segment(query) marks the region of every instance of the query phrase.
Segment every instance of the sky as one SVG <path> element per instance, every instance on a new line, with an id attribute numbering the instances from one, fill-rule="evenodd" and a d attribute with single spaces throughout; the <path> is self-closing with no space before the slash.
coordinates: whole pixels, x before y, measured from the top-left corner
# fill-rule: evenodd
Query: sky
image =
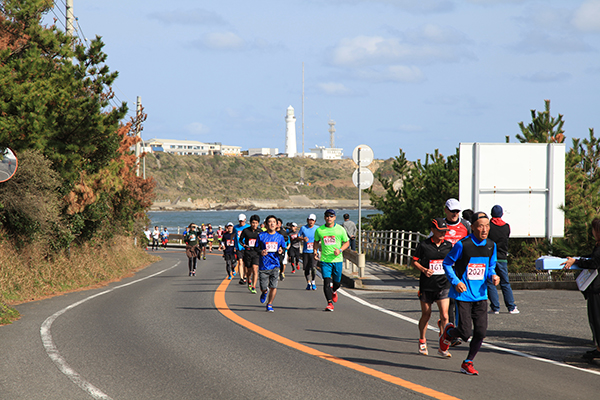
<path id="1" fill-rule="evenodd" d="M 179 1 L 131 0 L 73 1 L 79 38 L 103 37 L 109 69 L 120 72 L 113 89 L 119 101 L 127 102 L 132 116 L 139 95 L 147 115 L 142 139 L 157 138 L 184 139 L 241 146 L 243 150 L 255 147 L 275 147 L 285 150 L 285 116 L 288 105 L 295 107 L 298 152 L 302 151 L 302 101 L 304 64 L 304 152 L 317 145 L 329 147 L 329 119 L 336 121 L 335 145 L 350 157 L 356 145 L 369 144 L 378 160 L 396 156 L 401 148 L 410 160 L 422 159 L 436 149 L 446 156 L 454 153 L 461 142 L 504 143 L 506 135 L 515 143 L 519 122 L 531 123 L 531 110 L 544 111 L 544 99 L 551 99 L 551 115 L 564 114 L 567 141 L 588 136 L 589 128 L 600 128 L 600 0 L 252 0 Z M 57 26 L 64 28 L 64 0 L 55 0 L 55 9 L 46 16 L 46 23 L 58 16 Z"/>

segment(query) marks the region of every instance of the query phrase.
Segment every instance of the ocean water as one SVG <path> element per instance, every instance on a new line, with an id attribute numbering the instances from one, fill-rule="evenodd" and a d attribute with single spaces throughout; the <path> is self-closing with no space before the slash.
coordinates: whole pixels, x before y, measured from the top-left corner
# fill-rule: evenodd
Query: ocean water
<path id="1" fill-rule="evenodd" d="M 189 226 L 190 223 L 203 224 L 211 223 L 214 229 L 220 225 L 224 226 L 229 222 L 238 224 L 238 217 L 240 213 L 244 213 L 249 221 L 251 215 L 256 214 L 263 220 L 269 215 L 274 215 L 282 219 L 285 225 L 288 222 L 296 222 L 299 226 L 304 225 L 309 214 L 314 213 L 317 218 L 316 224 L 320 225 L 324 224 L 324 213 L 325 209 L 265 209 L 261 210 L 250 211 L 240 210 L 205 210 L 183 211 L 149 211 L 148 215 L 151 221 L 151 226 L 159 226 L 161 229 L 166 226 L 169 231 L 173 233 L 182 232 L 184 227 Z M 358 218 L 358 209 L 347 210 L 341 209 L 336 209 L 336 223 L 343 224 L 343 214 L 348 213 L 352 221 L 357 222 Z M 363 209 L 361 212 L 363 217 L 372 214 L 381 214 L 381 210 Z"/>

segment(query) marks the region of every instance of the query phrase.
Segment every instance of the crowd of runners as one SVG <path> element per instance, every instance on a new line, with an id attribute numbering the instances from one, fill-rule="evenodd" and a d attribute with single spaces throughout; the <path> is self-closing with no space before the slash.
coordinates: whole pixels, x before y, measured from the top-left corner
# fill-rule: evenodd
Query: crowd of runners
<path id="1" fill-rule="evenodd" d="M 503 210 L 498 204 L 491 209 L 491 218 L 485 213 L 462 209 L 457 199 L 448 199 L 444 206 L 445 218 L 434 218 L 430 223 L 431 234 L 417 246 L 411 261 L 412 266 L 420 271 L 418 299 L 421 305 L 421 316 L 418 326 L 418 354 L 429 355 L 426 333 L 434 302 L 439 310 L 437 350 L 438 355 L 445 358 L 452 357 L 449 348 L 470 340 L 467 358 L 462 362 L 460 371 L 469 375 L 479 375 L 473 363 L 487 333 L 488 314 L 498 314 L 500 307 L 496 285 L 500 285 L 509 314 L 519 314 L 509 282 L 506 264 L 510 226 L 502 220 Z M 317 290 L 316 269 L 320 270 L 326 302 L 325 311 L 334 311 L 342 278 L 343 252 L 351 246 L 356 227 L 348 223 L 348 214 L 344 215 L 344 225 L 336 224 L 336 210 L 329 209 L 324 212 L 325 225 L 318 226 L 316 214 L 308 215 L 305 225 L 300 227 L 294 221 L 284 225 L 280 218 L 270 214 L 263 220 L 257 215 L 251 215 L 248 224 L 246 214 L 240 214 L 236 226 L 231 222 L 213 232 L 211 225 L 190 224 L 184 235 L 190 276 L 195 276 L 197 260 L 206 260 L 206 250 L 213 251 L 213 240 L 223 255 L 228 280 L 239 278 L 239 285 L 246 285 L 251 293 L 260 293 L 260 302 L 264 304 L 267 312 L 273 312 L 278 283 L 285 279 L 286 267 L 290 266 L 290 273 L 303 272 L 306 280 L 306 290 Z"/>

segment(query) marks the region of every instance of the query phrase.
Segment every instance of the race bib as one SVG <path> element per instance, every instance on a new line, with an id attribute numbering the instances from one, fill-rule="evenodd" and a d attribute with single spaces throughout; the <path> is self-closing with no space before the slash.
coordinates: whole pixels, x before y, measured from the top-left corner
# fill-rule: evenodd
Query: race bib
<path id="1" fill-rule="evenodd" d="M 326 245 L 334 245 L 336 244 L 336 240 L 335 236 L 327 236 L 323 237 L 323 243 Z"/>
<path id="2" fill-rule="evenodd" d="M 295 240 L 298 236 L 297 234 L 291 234 L 290 236 L 291 240 Z"/>
<path id="3" fill-rule="evenodd" d="M 206 243 L 207 242 L 207 238 L 206 237 L 202 237 L 201 240 L 202 243 Z"/>
<path id="4" fill-rule="evenodd" d="M 276 252 L 277 252 L 278 248 L 278 243 L 276 242 L 266 242 L 265 244 L 265 248 L 269 253 Z"/>
<path id="5" fill-rule="evenodd" d="M 249 247 L 255 247 L 256 241 L 256 239 L 249 239 L 248 244 Z"/>
<path id="6" fill-rule="evenodd" d="M 310 242 L 306 243 L 306 249 L 309 250 L 313 250 L 314 242 Z"/>
<path id="7" fill-rule="evenodd" d="M 228 240 L 227 239 L 226 244 L 229 247 L 233 247 L 235 243 L 235 241 L 233 240 Z"/>
<path id="8" fill-rule="evenodd" d="M 444 275 L 445 273 L 443 266 L 443 260 L 430 260 L 429 263 L 429 269 L 433 270 L 433 275 Z"/>
<path id="9" fill-rule="evenodd" d="M 192 235 L 189 236 L 189 241 L 194 241 L 196 240 L 196 236 L 192 234 Z"/>
<path id="10" fill-rule="evenodd" d="M 484 280 L 486 268 L 486 264 L 473 264 L 469 263 L 467 267 L 467 279 L 470 280 Z"/>

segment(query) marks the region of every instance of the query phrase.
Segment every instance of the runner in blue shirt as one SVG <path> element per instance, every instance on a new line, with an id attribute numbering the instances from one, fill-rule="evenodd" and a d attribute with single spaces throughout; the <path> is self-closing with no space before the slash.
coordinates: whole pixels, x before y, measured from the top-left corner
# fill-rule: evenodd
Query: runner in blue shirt
<path id="1" fill-rule="evenodd" d="M 276 295 L 277 289 L 277 284 L 279 279 L 280 265 L 279 255 L 283 253 L 286 245 L 283 235 L 277 232 L 277 218 L 270 214 L 265 221 L 267 227 L 267 231 L 263 232 L 258 235 L 258 246 L 261 251 L 261 256 L 259 262 L 259 274 L 260 288 L 262 292 L 260 299 L 261 303 L 267 302 L 266 311 L 273 312 L 272 304 Z"/>
<path id="2" fill-rule="evenodd" d="M 474 369 L 473 360 L 480 348 L 487 333 L 487 312 L 488 306 L 487 281 L 490 280 L 495 285 L 499 285 L 500 279 L 495 273 L 496 259 L 496 244 L 487 238 L 489 233 L 490 225 L 489 217 L 483 212 L 475 212 L 472 217 L 472 233 L 455 244 L 449 254 L 444 258 L 443 265 L 446 276 L 452 285 L 448 296 L 456 300 L 456 327 L 451 323 L 447 324 L 439 340 L 439 349 L 441 353 L 446 353 L 451 343 L 452 339 L 460 337 L 465 342 L 473 335 L 467 357 L 462 363 L 460 372 L 470 375 L 478 375 L 478 371 Z"/>
<path id="3" fill-rule="evenodd" d="M 306 290 L 315 290 L 317 289 L 315 281 L 316 271 L 315 272 L 316 262 L 313 256 L 314 250 L 314 234 L 319 226 L 315 224 L 316 218 L 316 214 L 310 214 L 307 219 L 307 224 L 300 229 L 298 236 L 304 240 L 303 252 L 302 256 L 304 273 L 307 281 L 307 285 Z"/>

